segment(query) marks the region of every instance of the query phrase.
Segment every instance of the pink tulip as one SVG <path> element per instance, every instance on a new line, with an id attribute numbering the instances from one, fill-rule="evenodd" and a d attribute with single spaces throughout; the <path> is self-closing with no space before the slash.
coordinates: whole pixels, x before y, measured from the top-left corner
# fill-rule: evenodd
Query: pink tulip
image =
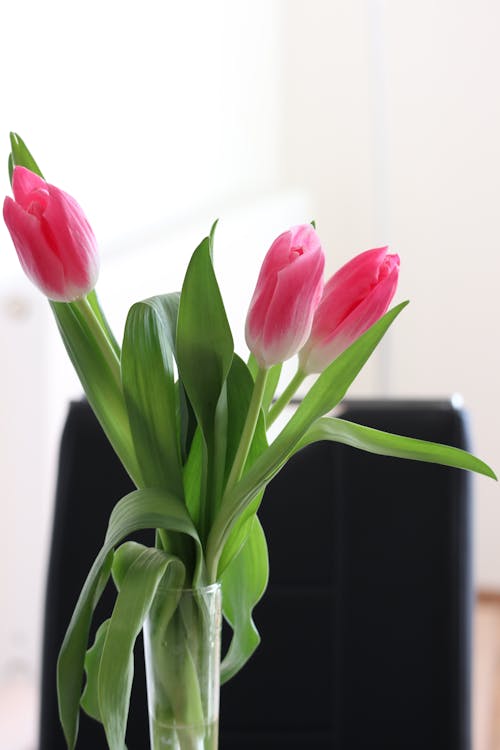
<path id="1" fill-rule="evenodd" d="M 299 367 L 304 374 L 319 373 L 386 312 L 396 290 L 399 272 L 399 256 L 395 254 L 388 254 L 386 246 L 364 252 L 352 259 L 336 272 L 326 284 L 322 298 L 315 314 L 310 337 L 299 355 Z"/>
<path id="2" fill-rule="evenodd" d="M 73 198 L 61 190 L 47 183 L 37 175 L 22 166 L 15 166 L 12 184 L 14 199 L 5 197 L 3 212 L 5 222 L 9 230 L 24 271 L 34 284 L 51 300 L 69 302 L 86 295 L 96 284 L 99 264 L 95 237 L 80 207 Z"/>
<path id="3" fill-rule="evenodd" d="M 266 368 L 290 358 L 302 347 L 310 333 L 314 312 L 319 302 L 323 288 L 324 254 L 318 237 L 312 225 L 301 225 L 292 228 L 279 236 L 273 243 L 265 257 L 251 302 L 246 322 L 246 339 L 249 349 L 255 356 L 260 366 Z"/>

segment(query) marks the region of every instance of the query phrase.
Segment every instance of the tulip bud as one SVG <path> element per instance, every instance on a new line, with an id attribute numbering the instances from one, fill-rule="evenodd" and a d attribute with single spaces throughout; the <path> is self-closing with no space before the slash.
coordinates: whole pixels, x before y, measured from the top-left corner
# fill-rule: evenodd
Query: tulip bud
<path id="1" fill-rule="evenodd" d="M 73 198 L 61 190 L 47 183 L 37 175 L 22 166 L 15 166 L 13 173 L 12 187 L 14 198 L 6 197 L 4 202 L 3 216 L 10 233 L 23 269 L 32 282 L 51 300 L 69 302 L 84 296 L 94 288 L 97 278 L 99 265 L 96 240 L 89 224 L 80 207 Z"/>
<path id="2" fill-rule="evenodd" d="M 352 343 L 386 312 L 396 290 L 399 272 L 399 256 L 395 254 L 388 254 L 386 246 L 364 252 L 349 261 L 332 276 L 325 286 L 322 298 L 315 314 L 309 339 L 299 354 L 299 367 L 303 374 L 320 373 Z"/>
<path id="3" fill-rule="evenodd" d="M 255 356 L 260 366 L 266 368 L 286 360 L 294 355 L 309 337 L 314 312 L 320 300 L 323 287 L 324 256 L 318 236 L 311 225 L 299 225 L 282 234 L 274 241 L 266 255 L 261 269 L 246 320 L 246 339 L 249 349 Z"/>

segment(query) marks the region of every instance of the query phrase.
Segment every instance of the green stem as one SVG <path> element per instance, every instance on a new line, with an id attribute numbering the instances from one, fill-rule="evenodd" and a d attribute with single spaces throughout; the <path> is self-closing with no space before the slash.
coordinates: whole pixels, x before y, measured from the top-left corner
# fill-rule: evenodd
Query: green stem
<path id="1" fill-rule="evenodd" d="M 121 382 L 120 362 L 117 354 L 88 299 L 85 296 L 72 303 L 80 312 L 83 316 L 94 338 L 94 339 L 106 362 L 120 391 L 122 387 Z"/>
<path id="2" fill-rule="evenodd" d="M 118 343 L 108 322 L 101 306 L 95 289 L 86 296 L 86 300 L 87 300 L 94 312 L 105 333 L 110 345 L 115 352 L 118 358 L 121 356 L 121 351 Z"/>
<path id="3" fill-rule="evenodd" d="M 304 380 L 306 375 L 299 370 L 298 370 L 286 388 L 281 395 L 272 406 L 268 414 L 266 425 L 267 429 L 271 426 L 284 409 L 289 403 L 296 392 Z"/>
<path id="4" fill-rule="evenodd" d="M 257 373 L 251 398 L 244 426 L 230 473 L 226 485 L 225 492 L 232 488 L 241 477 L 248 455 L 255 431 L 263 399 L 267 377 L 269 371 L 260 367 Z"/>

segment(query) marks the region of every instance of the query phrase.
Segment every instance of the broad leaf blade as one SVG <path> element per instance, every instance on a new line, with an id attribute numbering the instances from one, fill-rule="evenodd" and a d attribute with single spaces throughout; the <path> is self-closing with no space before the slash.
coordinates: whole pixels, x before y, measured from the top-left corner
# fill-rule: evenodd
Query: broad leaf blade
<path id="1" fill-rule="evenodd" d="M 189 455 L 184 467 L 184 494 L 186 505 L 196 527 L 200 527 L 201 516 L 205 490 L 206 476 L 206 451 L 203 437 L 200 428 L 197 429 L 191 442 Z"/>
<path id="2" fill-rule="evenodd" d="M 389 433 L 381 431 L 337 418 L 324 417 L 320 419 L 311 426 L 297 446 L 296 451 L 311 443 L 323 440 L 328 440 L 348 445 L 369 452 L 376 454 L 439 464 L 471 471 L 485 475 L 493 479 L 497 478 L 492 469 L 480 459 L 461 449 L 446 445 Z"/>
<path id="3" fill-rule="evenodd" d="M 265 490 L 261 489 L 255 496 L 238 518 L 233 525 L 227 540 L 224 546 L 218 563 L 217 574 L 220 577 L 238 554 L 245 543 L 248 536 L 252 529 L 252 525 L 263 498 Z"/>
<path id="4" fill-rule="evenodd" d="M 93 645 L 87 651 L 85 658 L 84 666 L 86 675 L 86 684 L 80 702 L 81 707 L 89 716 L 102 723 L 98 697 L 98 678 L 100 662 L 109 624 L 109 618 L 100 625 L 97 631 Z"/>
<path id="5" fill-rule="evenodd" d="M 201 536 L 204 541 L 212 522 L 213 512 L 225 449 L 221 449 L 220 440 L 225 440 L 225 434 L 216 428 L 216 420 L 224 420 L 224 404 L 220 399 L 233 356 L 233 342 L 222 299 L 213 268 L 210 249 L 211 241 L 207 236 L 194 252 L 185 275 L 180 301 L 177 327 L 176 356 L 180 379 L 202 432 L 204 440 L 204 451 L 203 464 L 207 468 L 201 495 L 200 522 L 199 527 Z"/>
<path id="6" fill-rule="evenodd" d="M 122 350 L 121 366 L 123 389 L 135 448 L 143 481 L 146 486 L 160 487 L 178 496 L 183 494 L 181 456 L 177 425 L 179 409 L 177 388 L 174 381 L 173 350 L 179 299 L 178 293 L 156 297 L 134 304 L 131 308 L 127 317 Z"/>
<path id="7" fill-rule="evenodd" d="M 254 382 L 248 367 L 239 356 L 235 355 L 227 379 L 227 401 L 228 409 L 226 463 L 225 472 L 225 481 L 228 478 L 241 437 L 250 403 L 254 386 Z M 267 448 L 267 440 L 262 416 L 258 421 L 255 433 L 245 465 L 246 469 L 253 464 L 258 456 Z"/>
<path id="8" fill-rule="evenodd" d="M 236 452 L 245 421 L 253 390 L 253 379 L 249 369 L 239 357 L 235 354 L 227 381 L 228 425 L 227 430 L 228 434 L 225 479 L 227 480 Z M 253 518 L 258 509 L 263 495 L 263 491 L 256 496 L 252 502 L 237 520 L 225 545 L 219 564 L 218 573 L 222 573 L 242 547 L 252 527 Z M 268 447 L 263 415 L 261 414 L 258 421 L 245 466 L 246 471 Z"/>
<path id="9" fill-rule="evenodd" d="M 203 559 L 199 538 L 184 504 L 177 498 L 163 491 L 149 489 L 134 491 L 118 502 L 111 514 L 105 541 L 87 577 L 76 606 L 59 655 L 58 664 L 58 690 L 60 718 L 68 746 L 72 750 L 75 746 L 78 727 L 78 714 L 84 661 L 92 615 L 103 586 L 103 572 L 111 562 L 111 553 L 117 544 L 134 532 L 143 529 L 164 529 L 185 534 L 193 539 L 198 551 L 198 565 L 195 577 L 195 585 L 201 581 Z"/>
<path id="10" fill-rule="evenodd" d="M 221 683 L 227 682 L 238 672 L 250 657 L 260 642 L 260 637 L 252 617 L 253 609 L 262 596 L 267 586 L 268 578 L 268 560 L 266 539 L 258 518 L 254 516 L 252 527 L 244 545 L 224 573 L 221 579 L 224 613 L 234 632 L 232 640 L 227 653 L 221 664 Z"/>
<path id="11" fill-rule="evenodd" d="M 177 382 L 179 409 L 179 434 L 180 438 L 182 463 L 184 464 L 190 452 L 191 444 L 198 427 L 196 417 L 185 391 L 182 381 L 178 380 Z"/>
<path id="12" fill-rule="evenodd" d="M 142 483 L 137 463 L 121 386 L 103 354 L 95 343 L 87 321 L 77 306 L 72 303 L 50 302 L 62 338 L 69 357 L 76 371 L 91 406 L 111 444 L 137 486 Z"/>
<path id="13" fill-rule="evenodd" d="M 122 546 L 115 554 L 116 564 L 120 565 L 122 555 L 127 557 L 127 570 L 121 572 L 122 578 L 120 588 L 108 627 L 99 665 L 98 686 L 98 702 L 101 719 L 104 726 L 110 750 L 123 750 L 133 676 L 133 651 L 136 639 L 141 630 L 159 584 L 168 570 L 174 587 L 182 587 L 184 576 L 184 567 L 181 561 L 159 550 L 130 542 Z"/>
<path id="14" fill-rule="evenodd" d="M 177 360 L 180 376 L 193 409 L 205 435 L 212 430 L 216 406 L 233 357 L 233 341 L 222 299 L 213 268 L 210 255 L 210 240 L 206 237 L 195 251 L 188 267 L 182 289 L 179 309 L 176 346 Z"/>

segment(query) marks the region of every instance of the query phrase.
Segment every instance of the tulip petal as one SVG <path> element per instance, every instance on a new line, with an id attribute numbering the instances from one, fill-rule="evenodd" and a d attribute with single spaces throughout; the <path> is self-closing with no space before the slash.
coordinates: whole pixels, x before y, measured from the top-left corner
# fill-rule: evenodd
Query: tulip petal
<path id="1" fill-rule="evenodd" d="M 356 295 L 370 289 L 378 280 L 379 274 L 379 270 L 388 254 L 388 247 L 385 246 L 360 253 L 342 266 L 330 279 L 325 286 L 324 296 L 329 295 L 344 285 L 349 286 L 352 290 L 354 285 L 354 294 Z"/>
<path id="2" fill-rule="evenodd" d="M 269 305 L 261 339 L 263 348 L 273 353 L 268 359 L 268 365 L 287 360 L 304 344 L 310 333 L 314 314 L 321 292 L 324 258 L 322 254 L 308 253 L 301 256 L 279 272 L 274 295 Z"/>
<path id="3" fill-rule="evenodd" d="M 27 210 L 32 199 L 31 195 L 34 191 L 41 190 L 47 190 L 47 183 L 40 177 L 31 171 L 18 165 L 13 172 L 12 188 L 15 200 L 21 207 Z"/>
<path id="4" fill-rule="evenodd" d="M 297 352 L 309 335 L 315 310 L 319 302 L 323 286 L 324 256 L 318 236 L 311 225 L 299 225 L 282 234 L 274 241 L 264 259 L 246 320 L 246 338 L 249 348 L 261 366 L 266 368 L 284 361 Z"/>
<path id="5" fill-rule="evenodd" d="M 93 287 L 96 281 L 98 272 L 96 239 L 80 207 L 73 198 L 63 191 L 49 184 L 49 199 L 41 221 L 42 230 L 54 249 L 64 261 L 64 268 L 68 284 L 75 289 Z"/>
<path id="6" fill-rule="evenodd" d="M 292 234 L 290 229 L 277 237 L 272 244 L 267 253 L 262 264 L 256 286 L 258 288 L 264 279 L 276 273 L 284 267 L 288 261 L 290 248 L 292 239 Z"/>
<path id="7" fill-rule="evenodd" d="M 337 335 L 347 337 L 351 342 L 364 332 L 371 325 L 386 312 L 394 294 L 397 286 L 398 278 L 398 267 L 394 267 L 390 275 L 385 277 L 345 319 L 338 327 L 336 331 Z"/>
<path id="8" fill-rule="evenodd" d="M 331 334 L 337 327 L 361 302 L 378 282 L 381 268 L 387 255 L 387 248 L 383 247 L 361 253 L 343 266 L 332 276 L 325 286 L 323 297 L 318 308 L 313 325 L 312 337 L 316 341 L 320 341 Z"/>
<path id="9" fill-rule="evenodd" d="M 14 199 L 6 198 L 4 204 L 4 218 L 10 232 L 23 268 L 30 279 L 53 301 L 68 302 L 84 296 L 94 288 L 98 273 L 98 256 L 96 240 L 81 208 L 71 196 L 44 181 L 40 176 L 21 166 L 16 166 L 13 171 L 12 180 Z"/>
<path id="10" fill-rule="evenodd" d="M 250 307 L 252 314 L 247 317 L 246 330 L 247 342 L 257 342 L 261 337 L 267 314 L 277 283 L 277 275 L 273 274 L 263 278 L 254 293 Z M 249 349 L 254 348 L 249 344 Z"/>
<path id="11" fill-rule="evenodd" d="M 310 337 L 301 351 L 299 357 L 300 367 L 303 373 L 320 372 L 385 313 L 396 290 L 399 272 L 399 255 L 389 254 L 387 247 L 380 247 L 360 254 L 351 260 L 335 273 L 326 284 L 322 299 L 315 313 Z"/>
<path id="12" fill-rule="evenodd" d="M 390 274 L 377 285 L 364 300 L 362 300 L 332 332 L 321 340 L 317 340 L 314 347 L 308 355 L 306 369 L 308 373 L 320 372 L 337 357 L 386 312 L 396 290 L 398 279 L 398 266 L 395 266 Z"/>
<path id="13" fill-rule="evenodd" d="M 23 270 L 33 283 L 49 298 L 58 301 L 64 301 L 65 277 L 61 261 L 54 253 L 51 247 L 41 234 L 38 218 L 26 213 L 23 208 L 10 198 L 6 197 L 4 203 L 3 214 L 5 222 L 9 230 Z"/>
<path id="14" fill-rule="evenodd" d="M 314 229 L 311 225 L 298 225 L 283 233 L 274 240 L 264 259 L 256 286 L 258 288 L 263 279 L 268 277 L 272 274 L 277 273 L 284 268 L 290 263 L 290 253 L 292 249 L 300 248 L 306 253 L 317 252 L 321 252 L 321 245 L 318 237 Z"/>

